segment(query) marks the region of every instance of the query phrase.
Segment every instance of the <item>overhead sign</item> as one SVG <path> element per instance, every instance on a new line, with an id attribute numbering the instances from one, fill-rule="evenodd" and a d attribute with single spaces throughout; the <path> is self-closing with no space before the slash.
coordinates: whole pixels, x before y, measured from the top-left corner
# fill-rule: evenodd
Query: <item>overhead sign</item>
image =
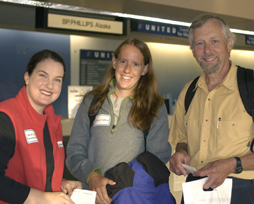
<path id="1" fill-rule="evenodd" d="M 183 26 L 177 26 L 177 36 L 179 37 L 183 37 L 188 38 L 188 31 L 189 27 Z"/>
<path id="2" fill-rule="evenodd" d="M 96 19 L 79 17 L 63 15 L 53 14 L 49 13 L 48 16 L 48 27 L 55 28 L 67 29 L 74 30 L 78 30 L 94 32 L 106 33 L 117 34 L 123 34 L 123 22 L 111 21 L 108 20 Z"/>
<path id="3" fill-rule="evenodd" d="M 102 33 L 115 34 L 122 35 L 123 33 L 123 22 L 121 21 L 117 21 L 100 19 L 83 17 L 68 15 L 62 14 L 52 13 L 47 10 L 42 10 L 42 8 L 40 8 L 36 10 L 36 27 L 41 28 L 39 27 L 46 28 L 51 28 L 62 29 L 75 30 L 93 32 Z"/>
<path id="4" fill-rule="evenodd" d="M 80 50 L 80 85 L 96 86 L 101 84 L 109 66 L 112 61 L 112 60 L 114 53 L 113 51 L 90 50 Z"/>
<path id="5" fill-rule="evenodd" d="M 81 50 L 80 55 L 81 59 L 93 59 L 108 60 L 112 60 L 113 56 L 114 56 L 114 52 L 113 51 L 109 51 L 93 50 Z"/>
<path id="6" fill-rule="evenodd" d="M 131 21 L 132 31 L 135 31 L 149 33 L 159 34 L 166 35 L 171 35 L 176 36 L 176 26 L 161 23 L 145 21 L 141 20 L 133 20 Z"/>
<path id="7" fill-rule="evenodd" d="M 254 45 L 254 36 L 252 35 L 246 35 L 246 44 L 249 45 Z"/>
<path id="8" fill-rule="evenodd" d="M 140 32 L 156 34 L 165 35 L 175 36 L 182 37 L 188 37 L 188 27 L 168 24 L 155 22 L 139 20 L 132 20 L 131 23 L 131 27 L 132 31 L 136 31 Z"/>

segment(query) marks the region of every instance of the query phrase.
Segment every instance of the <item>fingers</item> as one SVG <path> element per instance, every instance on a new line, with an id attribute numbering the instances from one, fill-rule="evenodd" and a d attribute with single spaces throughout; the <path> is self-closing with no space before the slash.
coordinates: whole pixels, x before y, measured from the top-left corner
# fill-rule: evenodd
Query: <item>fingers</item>
<path id="1" fill-rule="evenodd" d="M 213 190 L 212 186 L 213 182 L 208 176 L 208 178 L 204 185 L 203 184 L 203 189 L 209 189 L 211 187 Z"/>
<path id="2" fill-rule="evenodd" d="M 195 171 L 193 174 L 194 177 L 203 177 L 208 176 L 208 171 L 203 169 L 202 169 Z"/>
<path id="3" fill-rule="evenodd" d="M 212 162 L 208 164 L 194 173 L 193 175 L 197 177 L 203 177 L 207 176 L 208 178 L 206 182 L 203 187 L 205 189 L 207 189 L 212 188 L 212 189 L 216 188 L 222 184 L 227 177 L 228 175 L 224 168 L 222 170 L 221 167 L 222 166 L 220 161 L 215 161 L 217 162 Z"/>
<path id="4" fill-rule="evenodd" d="M 111 185 L 115 185 L 117 183 L 111 180 L 109 180 L 108 184 Z"/>
<path id="5" fill-rule="evenodd" d="M 64 199 L 65 199 L 64 203 L 69 204 L 75 204 L 72 200 L 68 195 L 64 195 Z"/>
<path id="6" fill-rule="evenodd" d="M 38 199 L 36 203 L 40 203 L 57 204 L 75 204 L 68 195 L 67 195 L 62 192 L 44 192 L 44 193 L 43 197 L 40 200 L 40 202 Z"/>
<path id="7" fill-rule="evenodd" d="M 66 186 L 68 195 L 71 195 L 73 192 L 73 188 L 70 186 L 72 185 L 68 185 Z"/>
<path id="8" fill-rule="evenodd" d="M 72 193 L 71 181 L 67 180 L 63 180 L 61 184 L 61 189 L 63 193 L 71 195 Z"/>
<path id="9" fill-rule="evenodd" d="M 181 143 L 177 145 L 177 151 L 173 154 L 169 160 L 170 168 L 171 171 L 178 175 L 182 175 L 186 176 L 189 172 L 184 169 L 182 165 L 182 163 L 189 165 L 190 159 L 190 158 L 186 150 L 186 144 Z"/>
<path id="10" fill-rule="evenodd" d="M 79 188 L 77 189 L 82 189 L 82 183 L 78 181 L 64 180 L 63 182 L 62 180 L 61 188 L 62 192 L 66 194 L 68 193 L 68 195 L 71 195 L 72 194 L 74 189 Z"/>
<path id="11" fill-rule="evenodd" d="M 103 201 L 106 203 L 110 203 L 109 204 L 112 202 L 112 199 L 108 196 L 106 188 L 106 185 L 103 189 L 102 187 L 101 193 L 102 192 Z M 110 185 L 114 185 L 117 183 L 113 181 L 106 178 L 106 183 Z"/>
<path id="12" fill-rule="evenodd" d="M 117 184 L 113 181 L 94 172 L 90 177 L 89 180 L 89 189 L 97 192 L 96 203 L 102 203 L 104 204 L 111 203 L 112 199 L 108 197 L 107 191 L 106 189 L 106 185 L 113 185 Z"/>
<path id="13" fill-rule="evenodd" d="M 208 176 L 215 173 L 216 171 L 213 167 L 213 163 L 209 163 L 202 168 L 198 170 L 193 173 L 193 176 L 198 177 L 203 177 Z"/>
<path id="14" fill-rule="evenodd" d="M 170 170 L 176 174 L 177 175 L 182 175 L 186 176 L 189 172 L 187 171 L 183 168 L 181 160 L 173 157 L 171 159 L 170 157 L 169 164 Z"/>
<path id="15" fill-rule="evenodd" d="M 98 204 L 102 204 L 103 202 L 103 197 L 101 193 L 102 192 L 99 192 L 97 191 L 96 199 L 96 203 Z M 101 198 L 102 198 L 102 199 L 101 200 Z"/>
<path id="16" fill-rule="evenodd" d="M 112 199 L 108 197 L 107 192 L 102 189 L 101 190 L 97 190 L 96 203 L 101 204 L 110 204 L 112 201 Z"/>
<path id="17" fill-rule="evenodd" d="M 170 163 L 170 170 L 176 174 L 177 175 L 186 175 L 188 172 L 181 166 L 175 165 L 177 164 Z"/>
<path id="18" fill-rule="evenodd" d="M 219 181 L 212 177 L 208 177 L 208 178 L 204 185 L 203 184 L 203 189 L 210 189 L 208 188 L 214 189 L 221 185 L 223 182 L 224 181 Z"/>
<path id="19" fill-rule="evenodd" d="M 68 192 L 61 184 L 61 191 L 65 194 L 69 193 Z"/>
<path id="20" fill-rule="evenodd" d="M 83 187 L 81 182 L 79 181 L 75 181 L 75 185 L 76 183 L 75 188 L 79 189 L 82 189 Z"/>

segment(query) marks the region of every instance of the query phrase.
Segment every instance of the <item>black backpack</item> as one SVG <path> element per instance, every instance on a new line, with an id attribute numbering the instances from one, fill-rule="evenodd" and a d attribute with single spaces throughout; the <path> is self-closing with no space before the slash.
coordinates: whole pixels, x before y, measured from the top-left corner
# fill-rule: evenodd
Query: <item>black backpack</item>
<path id="1" fill-rule="evenodd" d="M 245 108 L 249 115 L 253 117 L 252 118 L 254 123 L 254 73 L 252 69 L 248 69 L 238 66 L 237 73 L 237 78 L 238 86 L 241 98 Z M 196 91 L 195 87 L 197 82 L 199 78 L 199 77 L 195 78 L 189 87 L 186 93 L 185 100 L 185 115 L 187 112 L 190 104 L 194 96 Z M 250 146 L 251 151 L 254 152 L 253 145 L 254 147 L 254 138 Z"/>

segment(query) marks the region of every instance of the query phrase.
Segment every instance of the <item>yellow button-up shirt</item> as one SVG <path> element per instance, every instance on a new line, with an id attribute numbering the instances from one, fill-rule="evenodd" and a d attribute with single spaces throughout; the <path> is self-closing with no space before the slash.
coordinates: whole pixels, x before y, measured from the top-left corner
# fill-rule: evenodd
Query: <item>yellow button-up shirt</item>
<path id="1" fill-rule="evenodd" d="M 200 77 L 196 85 L 196 92 L 189 107 L 187 114 L 185 116 L 185 110 L 184 103 L 187 90 L 191 82 L 187 83 L 181 92 L 178 99 L 173 117 L 172 124 L 170 129 L 169 142 L 175 145 L 182 142 L 187 143 L 188 151 L 190 158 L 190 165 L 198 169 L 213 161 L 234 157 L 241 157 L 252 153 L 250 150 L 250 144 L 254 137 L 254 126 L 252 118 L 246 111 L 243 104 L 239 93 L 237 81 L 237 67 L 232 65 L 227 75 L 221 84 L 210 92 L 209 92 L 207 87 L 204 72 Z M 254 171 L 244 171 L 240 174 L 230 174 L 229 176 L 248 179 L 254 179 Z"/>

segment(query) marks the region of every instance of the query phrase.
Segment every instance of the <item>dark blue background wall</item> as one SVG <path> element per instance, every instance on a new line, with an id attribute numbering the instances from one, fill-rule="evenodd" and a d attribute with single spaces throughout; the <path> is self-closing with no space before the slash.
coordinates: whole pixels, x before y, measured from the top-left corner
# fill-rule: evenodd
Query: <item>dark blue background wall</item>
<path id="1" fill-rule="evenodd" d="M 60 97 L 53 104 L 56 114 L 62 115 L 64 117 L 68 117 L 67 98 L 67 88 L 70 83 L 70 36 L 68 35 L 58 34 L 44 33 L 28 31 L 24 31 L 5 29 L 0 29 L 0 78 L 7 80 L 16 84 L 20 89 L 24 84 L 24 74 L 26 70 L 27 65 L 31 57 L 37 52 L 46 49 L 52 50 L 56 52 L 62 56 L 65 61 L 67 69 L 67 75 L 65 80 L 63 84 L 62 91 Z"/>

